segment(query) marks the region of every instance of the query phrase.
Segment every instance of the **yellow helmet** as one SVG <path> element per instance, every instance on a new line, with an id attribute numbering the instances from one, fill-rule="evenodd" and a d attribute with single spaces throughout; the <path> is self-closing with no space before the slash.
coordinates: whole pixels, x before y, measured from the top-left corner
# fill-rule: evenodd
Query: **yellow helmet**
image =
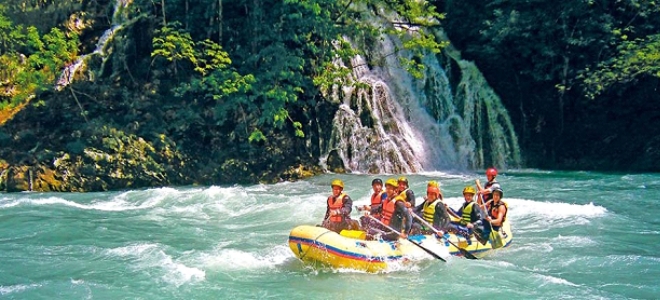
<path id="1" fill-rule="evenodd" d="M 427 185 L 427 187 L 434 187 L 439 188 L 439 183 L 437 181 L 433 180 L 431 181 L 429 181 Z"/>
<path id="2" fill-rule="evenodd" d="M 399 177 L 398 180 L 398 182 L 404 182 L 407 186 L 408 184 L 408 180 L 407 178 L 402 176 L 403 177 Z"/>
<path id="3" fill-rule="evenodd" d="M 387 182 L 385 184 L 386 186 L 389 185 L 396 188 L 397 186 L 398 188 L 398 184 L 396 179 L 391 178 L 385 181 Z"/>
<path id="4" fill-rule="evenodd" d="M 476 189 L 475 191 L 474 187 L 470 186 L 466 186 L 463 190 L 463 194 L 469 193 L 467 194 L 474 194 L 472 195 L 476 194 Z"/>
<path id="5" fill-rule="evenodd" d="M 331 182 L 331 186 L 337 186 L 342 188 L 342 189 L 344 188 L 344 184 L 342 180 L 338 179 L 336 179 Z"/>

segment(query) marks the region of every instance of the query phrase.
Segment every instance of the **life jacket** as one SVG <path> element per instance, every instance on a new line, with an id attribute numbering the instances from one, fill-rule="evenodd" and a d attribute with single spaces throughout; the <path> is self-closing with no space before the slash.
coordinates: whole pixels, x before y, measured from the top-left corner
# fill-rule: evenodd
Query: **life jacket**
<path id="1" fill-rule="evenodd" d="M 406 189 L 400 192 L 398 196 L 402 201 L 407 202 L 410 200 L 408 199 L 407 198 L 407 192 L 409 189 L 410 188 L 406 188 Z"/>
<path id="2" fill-rule="evenodd" d="M 427 221 L 428 223 L 433 224 L 434 217 L 436 208 L 436 205 L 442 201 L 438 199 L 433 202 L 429 204 L 426 200 L 425 203 L 424 201 L 422 213 L 423 211 L 423 219 Z"/>
<path id="3" fill-rule="evenodd" d="M 382 195 L 386 192 L 381 190 L 381 191 L 377 193 L 373 193 L 371 197 L 371 207 L 377 206 L 381 204 L 383 202 L 382 199 Z M 379 218 L 380 214 L 376 213 L 375 213 L 371 215 Z"/>
<path id="4" fill-rule="evenodd" d="M 389 225 L 394 215 L 396 207 L 396 202 L 399 201 L 405 201 L 402 197 L 398 196 L 397 196 L 393 199 L 386 199 L 382 204 L 382 217 L 381 221 L 386 225 Z"/>
<path id="5" fill-rule="evenodd" d="M 329 210 L 342 209 L 343 207 L 343 200 L 346 195 L 347 194 L 342 193 L 335 199 L 337 200 L 333 201 L 333 196 L 329 196 L 327 202 Z M 332 216 L 332 214 L 329 218 L 330 223 L 331 222 L 338 223 L 342 222 L 343 218 L 343 215 L 336 215 Z"/>
<path id="6" fill-rule="evenodd" d="M 483 194 L 482 197 L 484 203 L 492 199 L 492 193 L 488 193 L 490 194 Z M 495 184 L 499 184 L 497 181 L 493 180 L 494 181 L 490 181 L 485 184 L 484 189 L 488 189 L 489 188 Z"/>
<path id="7" fill-rule="evenodd" d="M 470 203 L 465 204 L 462 210 L 462 217 L 460 221 L 461 225 L 466 225 L 472 221 L 471 218 L 471 216 L 475 202 L 474 201 L 468 202 Z"/>
<path id="8" fill-rule="evenodd" d="M 506 219 L 506 215 L 508 214 L 508 206 L 505 201 L 500 200 L 497 204 L 491 204 L 491 206 L 489 210 L 489 215 L 492 219 L 496 219 L 497 215 L 495 214 L 496 210 L 498 210 L 500 206 L 504 206 L 506 210 L 502 220 L 502 224 Z M 494 226 L 493 224 L 493 230 L 497 231 L 502 226 Z"/>

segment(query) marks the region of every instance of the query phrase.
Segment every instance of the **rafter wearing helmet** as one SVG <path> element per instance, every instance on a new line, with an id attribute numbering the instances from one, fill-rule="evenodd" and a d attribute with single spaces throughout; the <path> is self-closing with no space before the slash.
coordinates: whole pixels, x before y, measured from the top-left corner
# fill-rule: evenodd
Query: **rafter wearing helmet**
<path id="1" fill-rule="evenodd" d="M 413 212 L 424 219 L 428 223 L 432 225 L 435 229 L 435 231 L 416 221 L 413 225 L 413 231 L 425 234 L 432 234 L 436 231 L 440 231 L 442 232 L 447 231 L 450 221 L 446 206 L 443 200 L 442 194 L 437 181 L 429 181 L 427 188 L 427 193 L 424 202 L 414 208 Z"/>
<path id="2" fill-rule="evenodd" d="M 323 226 L 328 229 L 339 233 L 344 229 L 349 229 L 350 225 L 351 225 L 350 214 L 352 210 L 352 199 L 347 194 L 343 192 L 344 184 L 342 180 L 336 179 L 331 182 L 332 191 L 332 195 L 329 196 L 326 202 L 327 207 L 324 219 Z"/>
<path id="3" fill-rule="evenodd" d="M 496 180 L 496 176 L 498 175 L 498 171 L 493 167 L 486 169 L 486 174 L 488 182 L 482 187 L 479 179 L 474 180 L 479 191 L 480 197 L 477 198 L 478 204 L 483 205 L 488 203 L 492 198 L 492 192 L 497 188 L 501 188 L 500 184 Z"/>
<path id="4" fill-rule="evenodd" d="M 410 189 L 408 180 L 407 178 L 402 176 L 398 178 L 397 182 L 398 186 L 399 196 L 401 196 L 407 204 L 406 204 L 408 208 L 416 206 L 415 205 L 415 197 L 414 192 Z"/>

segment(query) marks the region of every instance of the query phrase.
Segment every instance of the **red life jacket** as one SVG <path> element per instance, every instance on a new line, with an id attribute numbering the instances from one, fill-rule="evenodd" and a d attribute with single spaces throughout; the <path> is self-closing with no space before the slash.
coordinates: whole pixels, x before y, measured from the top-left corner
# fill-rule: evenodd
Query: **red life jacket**
<path id="1" fill-rule="evenodd" d="M 343 200 L 346 195 L 347 194 L 341 193 L 336 199 L 336 201 L 331 201 L 333 200 L 333 196 L 329 196 L 327 202 L 329 210 L 342 209 L 343 207 Z M 340 223 L 343 219 L 343 215 L 331 215 L 329 218 L 330 222 Z"/>
<path id="2" fill-rule="evenodd" d="M 384 193 L 385 192 L 381 190 L 381 191 L 377 193 L 373 193 L 371 197 L 371 206 L 373 209 L 373 207 L 381 204 L 382 202 L 382 196 Z M 379 219 L 380 215 L 379 213 L 375 213 L 371 215 Z"/>
<path id="3" fill-rule="evenodd" d="M 396 202 L 399 201 L 405 201 L 400 197 L 398 196 L 393 199 L 387 199 L 383 201 L 382 208 L 382 218 L 381 220 L 385 225 L 389 225 L 392 218 L 394 214 L 396 207 Z"/>
<path id="4" fill-rule="evenodd" d="M 489 210 L 489 214 L 491 219 L 496 219 L 497 217 L 497 210 L 498 212 L 500 206 L 504 206 L 506 210 L 502 220 L 502 224 L 506 219 L 506 215 L 508 214 L 508 206 L 505 201 L 500 200 L 497 204 L 491 204 L 491 206 Z M 492 226 L 494 230 L 498 230 L 501 226 Z"/>

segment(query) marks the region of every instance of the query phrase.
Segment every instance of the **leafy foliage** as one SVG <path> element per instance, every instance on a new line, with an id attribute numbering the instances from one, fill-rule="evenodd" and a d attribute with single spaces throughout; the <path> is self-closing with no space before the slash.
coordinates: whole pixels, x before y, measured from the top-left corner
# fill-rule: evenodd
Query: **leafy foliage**
<path id="1" fill-rule="evenodd" d="M 6 9 L 0 6 L 0 36 L 2 41 L 0 52 L 0 86 L 3 91 L 0 95 L 0 106 L 9 109 L 24 102 L 36 93 L 52 89 L 57 78 L 64 66 L 72 61 L 77 54 L 78 38 L 75 33 L 66 33 L 57 28 L 52 28 L 48 34 L 40 35 L 36 28 L 32 26 L 25 28 L 20 25 L 14 25 L 5 15 Z"/>

